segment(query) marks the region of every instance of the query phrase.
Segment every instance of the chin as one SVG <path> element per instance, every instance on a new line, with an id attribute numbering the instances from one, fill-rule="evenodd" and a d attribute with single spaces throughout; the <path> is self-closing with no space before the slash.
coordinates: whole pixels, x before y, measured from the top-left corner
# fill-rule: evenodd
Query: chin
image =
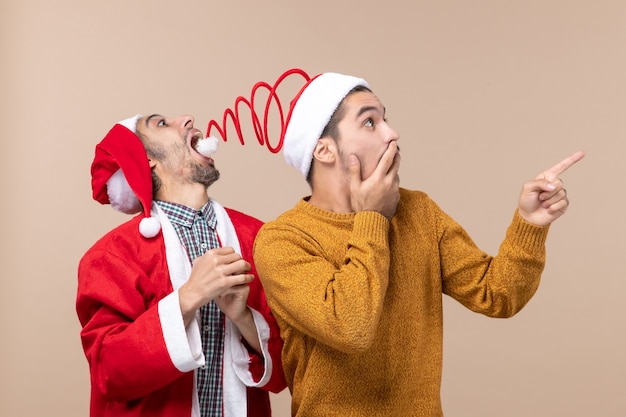
<path id="1" fill-rule="evenodd" d="M 214 168 L 213 164 L 211 164 L 210 167 L 204 166 L 196 166 L 194 170 L 193 177 L 194 181 L 202 184 L 208 187 L 218 180 L 220 176 L 220 172 Z"/>

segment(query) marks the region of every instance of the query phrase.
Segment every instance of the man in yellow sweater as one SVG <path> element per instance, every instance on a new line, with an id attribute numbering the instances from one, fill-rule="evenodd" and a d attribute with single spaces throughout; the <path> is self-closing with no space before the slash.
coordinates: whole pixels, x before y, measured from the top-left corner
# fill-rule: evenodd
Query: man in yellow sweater
<path id="1" fill-rule="evenodd" d="M 385 108 L 362 78 L 326 72 L 308 82 L 294 101 L 285 132 L 283 152 L 288 163 L 300 170 L 312 188 L 311 195 L 300 200 L 295 207 L 263 226 L 255 241 L 254 260 L 270 306 L 278 322 L 284 342 L 283 363 L 292 398 L 293 416 L 443 416 L 440 398 L 442 366 L 442 294 L 449 295 L 473 311 L 492 317 L 510 317 L 517 313 L 536 292 L 545 261 L 545 243 L 550 223 L 567 211 L 568 198 L 559 175 L 585 155 L 578 152 L 524 184 L 516 212 L 495 258 L 478 249 L 464 229 L 438 207 L 425 193 L 400 188 L 398 173 L 400 162 L 397 133 L 385 120 Z"/>

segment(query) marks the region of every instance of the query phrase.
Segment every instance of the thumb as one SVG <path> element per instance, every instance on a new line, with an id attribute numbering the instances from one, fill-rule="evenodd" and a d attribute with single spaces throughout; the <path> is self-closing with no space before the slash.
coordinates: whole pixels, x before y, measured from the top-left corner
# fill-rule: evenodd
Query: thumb
<path id="1" fill-rule="evenodd" d="M 349 168 L 351 176 L 350 187 L 351 191 L 354 192 L 360 188 L 362 182 L 361 175 L 360 162 L 357 156 L 352 153 L 349 157 Z"/>
<path id="2" fill-rule="evenodd" d="M 349 156 L 349 167 L 351 175 L 353 181 L 361 182 L 360 162 L 357 156 L 353 154 L 352 154 L 350 155 Z"/>
<path id="3" fill-rule="evenodd" d="M 539 178 L 534 180 L 528 181 L 524 186 L 526 192 L 531 193 L 535 192 L 554 191 L 556 186 L 553 182 L 547 179 L 543 178 Z"/>

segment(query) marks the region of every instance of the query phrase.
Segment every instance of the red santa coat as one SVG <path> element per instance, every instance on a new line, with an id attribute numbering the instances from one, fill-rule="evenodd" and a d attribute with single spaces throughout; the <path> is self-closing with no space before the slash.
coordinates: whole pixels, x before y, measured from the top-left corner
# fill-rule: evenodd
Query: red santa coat
<path id="1" fill-rule="evenodd" d="M 153 212 L 161 221 L 162 232 L 154 238 L 145 238 L 139 234 L 139 216 L 111 231 L 88 250 L 80 262 L 78 272 L 77 313 L 82 326 L 81 337 L 91 376 L 91 417 L 120 416 L 200 416 L 194 370 L 204 364 L 199 328 L 197 323 L 184 327 L 177 291 L 188 278 L 191 268 L 186 252 L 167 217 L 157 205 L 153 204 Z M 271 416 L 268 391 L 278 392 L 286 387 L 280 357 L 282 346 L 278 327 L 267 305 L 258 277 L 251 282 L 248 303 L 252 311 L 263 351 L 263 357 L 247 350 L 237 329 L 227 318 L 224 348 L 223 382 L 225 416 Z M 252 265 L 252 274 L 257 275 L 252 260 L 252 244 L 262 222 L 239 212 L 224 208 L 214 201 L 210 201 L 217 215 L 217 232 L 222 246 L 231 246 Z"/>

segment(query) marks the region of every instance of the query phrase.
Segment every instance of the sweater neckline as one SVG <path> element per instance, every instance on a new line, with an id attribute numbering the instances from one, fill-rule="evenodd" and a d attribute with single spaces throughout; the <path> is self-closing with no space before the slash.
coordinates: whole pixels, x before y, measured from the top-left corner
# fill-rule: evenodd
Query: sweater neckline
<path id="1" fill-rule="evenodd" d="M 315 216 L 327 218 L 335 220 L 346 221 L 352 221 L 356 214 L 355 212 L 345 213 L 338 213 L 326 210 L 318 207 L 311 204 L 308 200 L 311 196 L 308 196 L 301 199 L 300 200 L 297 205 L 298 209 L 302 210 L 310 214 Z"/>

